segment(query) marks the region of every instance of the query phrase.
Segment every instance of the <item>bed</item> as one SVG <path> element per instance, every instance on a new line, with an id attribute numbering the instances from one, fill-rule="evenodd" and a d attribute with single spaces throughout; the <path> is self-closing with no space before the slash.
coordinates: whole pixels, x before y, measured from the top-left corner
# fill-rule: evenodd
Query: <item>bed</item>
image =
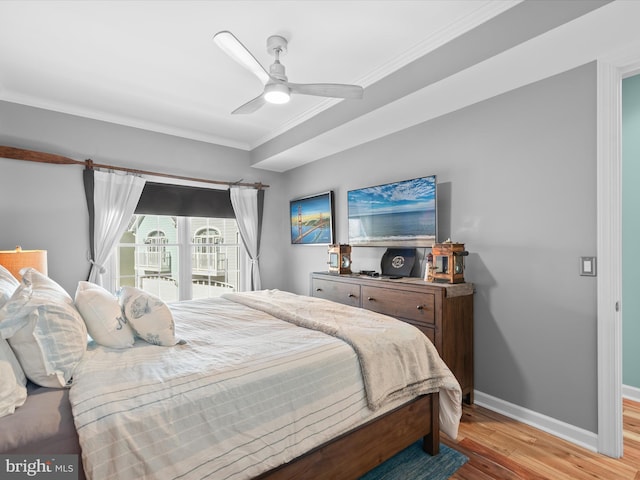
<path id="1" fill-rule="evenodd" d="M 88 479 L 165 478 L 254 478 L 267 479 L 334 478 L 355 479 L 423 437 L 425 452 L 437 454 L 441 429 L 455 439 L 460 418 L 460 387 L 426 338 L 392 319 L 327 301 L 275 291 L 231 295 L 226 298 L 180 302 L 170 305 L 177 344 L 162 347 L 137 338 L 131 348 L 107 348 L 92 341 L 74 371 L 70 389 L 32 388 L 25 404 L 12 415 L 0 418 L 0 453 L 80 453 L 85 474 Z M 399 369 L 413 371 L 406 379 L 398 379 L 397 370 L 378 372 L 375 357 L 385 363 L 406 348 L 402 345 L 380 344 L 361 334 L 362 328 L 388 332 L 400 325 L 399 336 L 412 344 Z M 7 439 L 6 431 L 15 431 L 15 425 L 33 424 L 55 411 L 58 424 L 40 433 L 43 438 Z M 414 378 L 410 375 L 423 375 L 420 359 L 430 363 L 429 378 Z M 36 405 L 46 396 L 51 398 L 46 407 Z M 375 355 L 366 352 L 378 348 Z"/>

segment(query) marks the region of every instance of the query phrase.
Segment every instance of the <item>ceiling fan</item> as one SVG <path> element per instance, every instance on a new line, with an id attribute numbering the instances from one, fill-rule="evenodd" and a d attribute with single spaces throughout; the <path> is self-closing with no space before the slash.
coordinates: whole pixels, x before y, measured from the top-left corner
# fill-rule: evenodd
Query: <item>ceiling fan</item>
<path id="1" fill-rule="evenodd" d="M 288 103 L 291 93 L 327 97 L 353 99 L 360 99 L 364 95 L 362 86 L 353 85 L 325 83 L 307 84 L 299 84 L 289 82 L 285 73 L 285 67 L 280 63 L 279 56 L 287 51 L 287 41 L 284 37 L 276 35 L 267 38 L 267 52 L 274 56 L 275 60 L 268 71 L 263 67 L 243 44 L 229 31 L 222 31 L 215 34 L 214 41 L 226 54 L 257 76 L 264 86 L 262 94 L 234 110 L 231 114 L 244 114 L 253 113 L 267 102 L 277 104 Z"/>

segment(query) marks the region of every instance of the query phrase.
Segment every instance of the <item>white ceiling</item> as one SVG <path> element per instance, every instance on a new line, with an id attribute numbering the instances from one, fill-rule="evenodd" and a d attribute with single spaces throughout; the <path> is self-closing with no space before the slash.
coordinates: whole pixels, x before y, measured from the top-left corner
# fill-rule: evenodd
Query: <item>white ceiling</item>
<path id="1" fill-rule="evenodd" d="M 266 51 L 266 38 L 277 33 L 289 39 L 288 52 L 281 58 L 291 82 L 302 83 L 328 82 L 361 84 L 366 90 L 412 62 L 507 10 L 519 7 L 519 0 L 403 0 L 171 1 L 0 1 L 0 100 L 13 102 L 252 151 L 253 165 L 279 172 L 377 137 L 590 60 L 604 52 L 640 40 L 640 32 L 630 19 L 640 18 L 639 2 L 621 0 L 600 8 L 532 40 L 464 68 L 445 79 L 382 100 L 358 113 L 343 114 L 344 120 L 298 140 L 281 141 L 295 126 L 312 123 L 321 112 L 333 109 L 340 101 L 299 95 L 283 106 L 267 105 L 252 115 L 230 115 L 231 111 L 263 91 L 258 79 L 225 55 L 211 40 L 218 30 L 231 30 L 267 69 L 273 59 Z M 286 146 L 266 148 L 279 142 Z M 356 104 L 347 106 L 357 112 Z"/>

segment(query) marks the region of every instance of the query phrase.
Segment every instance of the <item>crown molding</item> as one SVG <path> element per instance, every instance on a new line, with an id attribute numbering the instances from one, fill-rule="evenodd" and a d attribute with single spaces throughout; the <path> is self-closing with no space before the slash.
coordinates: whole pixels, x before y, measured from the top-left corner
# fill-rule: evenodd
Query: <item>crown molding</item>
<path id="1" fill-rule="evenodd" d="M 230 141 L 229 138 L 212 135 L 195 131 L 191 129 L 137 119 L 125 116 L 110 114 L 101 111 L 79 107 L 65 103 L 51 101 L 36 97 L 17 94 L 3 89 L 0 84 L 0 101 L 4 101 L 55 112 L 134 128 L 203 142 L 247 151 L 251 150 L 248 143 Z"/>

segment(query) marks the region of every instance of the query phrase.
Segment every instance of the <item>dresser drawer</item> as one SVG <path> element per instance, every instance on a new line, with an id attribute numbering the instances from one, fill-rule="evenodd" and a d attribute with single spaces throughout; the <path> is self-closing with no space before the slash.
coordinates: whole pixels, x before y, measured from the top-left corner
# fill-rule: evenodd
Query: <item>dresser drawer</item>
<path id="1" fill-rule="evenodd" d="M 474 385 L 473 320 L 473 285 L 464 283 L 458 284 L 445 284 L 425 282 L 420 278 L 408 277 L 401 279 L 371 278 L 356 274 L 336 275 L 325 272 L 313 272 L 310 277 L 311 295 L 332 300 L 344 304 L 360 307 L 393 317 L 415 326 L 428 338 L 432 341 L 441 356 L 459 381 L 466 403 L 473 404 Z"/>
<path id="2" fill-rule="evenodd" d="M 326 299 L 351 306 L 360 307 L 360 285 L 337 281 L 314 278 L 312 281 L 312 296 Z"/>
<path id="3" fill-rule="evenodd" d="M 398 318 L 402 318 L 412 320 L 417 322 L 431 325 L 435 324 L 435 301 L 434 294 L 430 293 L 423 293 L 391 289 L 381 287 L 361 286 L 362 300 L 362 307 L 367 309 Z"/>

